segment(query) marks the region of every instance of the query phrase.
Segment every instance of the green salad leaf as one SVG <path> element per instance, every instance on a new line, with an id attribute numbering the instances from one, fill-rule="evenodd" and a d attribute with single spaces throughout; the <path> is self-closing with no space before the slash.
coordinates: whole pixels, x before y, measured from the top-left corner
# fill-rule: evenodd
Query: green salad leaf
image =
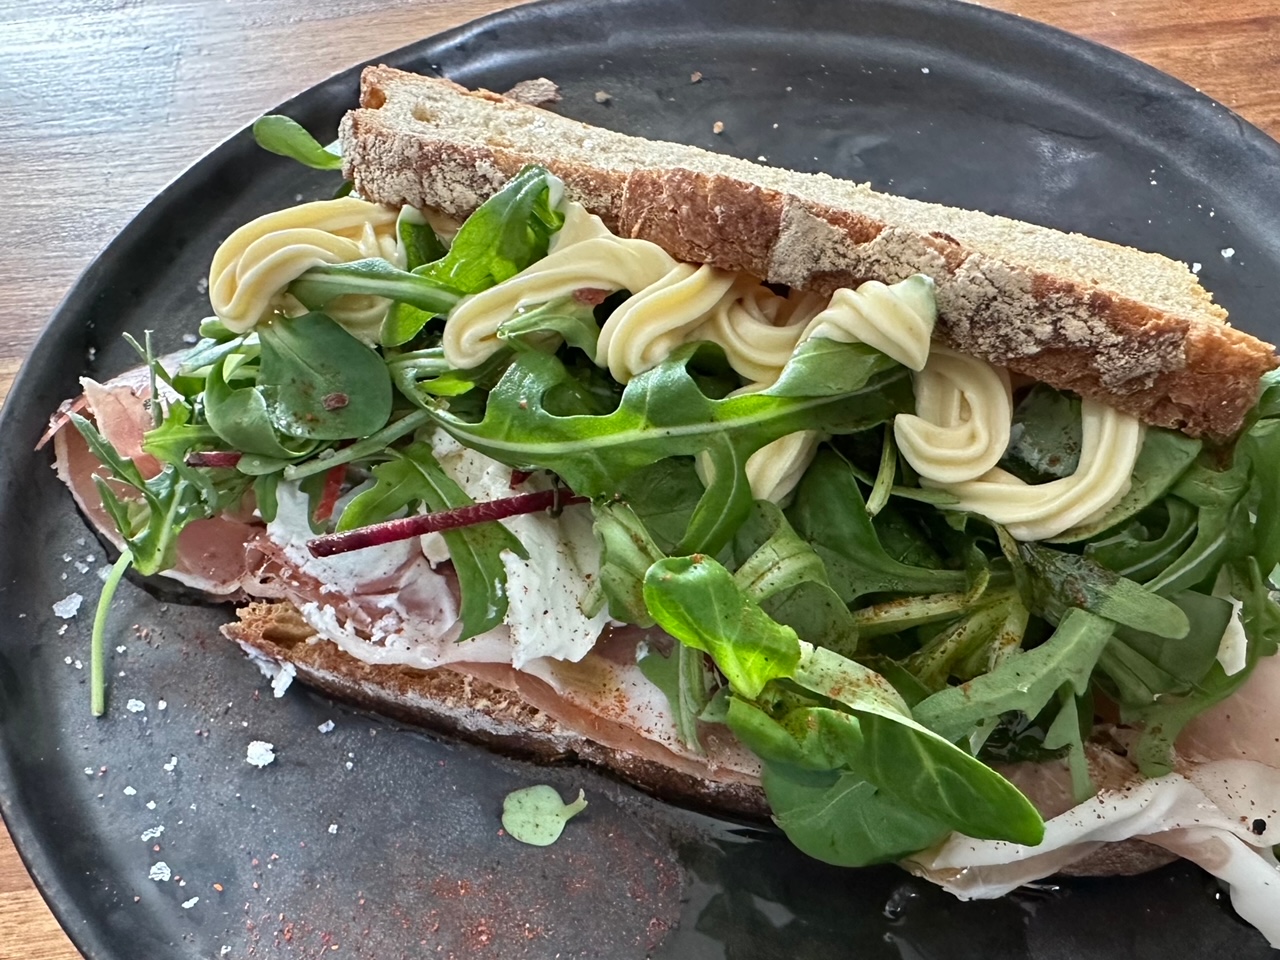
<path id="1" fill-rule="evenodd" d="M 826 566 L 832 586 L 844 602 L 851 602 L 867 594 L 889 592 L 920 594 L 964 590 L 967 576 L 961 571 L 935 569 L 908 565 L 892 558 L 883 548 L 865 508 L 865 502 L 852 468 L 834 451 L 824 450 L 819 453 L 799 484 L 787 516 L 797 533 L 811 544 Z"/>
<path id="2" fill-rule="evenodd" d="M 914 827 L 903 827 L 903 836 L 866 836 L 861 832 L 882 821 L 885 798 L 912 810 L 911 823 L 935 823 L 976 836 L 1036 844 L 1043 835 L 1043 821 L 1027 799 L 995 771 L 914 720 L 907 705 L 884 677 L 832 651 L 801 642 L 792 630 L 772 620 L 722 566 L 708 556 L 659 560 L 645 577 L 645 601 L 657 624 L 685 645 L 710 654 L 732 691 L 725 718 L 733 732 L 766 761 L 766 790 L 779 825 L 797 830 L 798 842 L 836 862 L 875 862 L 887 849 L 899 855 L 922 834 Z M 798 780 L 824 796 L 839 783 L 849 793 L 858 781 L 869 785 L 841 801 L 855 804 L 836 821 L 816 815 L 814 790 L 789 791 Z M 806 771 L 823 771 L 828 775 L 815 783 Z M 774 777 L 779 789 L 770 792 L 767 778 Z"/>
<path id="3" fill-rule="evenodd" d="M 392 387 L 387 368 L 380 356 L 323 313 L 310 313 L 296 317 L 278 317 L 258 327 L 261 344 L 260 370 L 257 382 L 274 428 L 289 436 L 321 440 L 357 439 L 371 435 L 386 425 L 392 412 Z"/>
<path id="4" fill-rule="evenodd" d="M 698 754 L 705 752 L 699 742 L 697 721 L 711 700 L 712 675 L 702 653 L 686 645 L 678 643 L 668 656 L 652 650 L 639 658 L 637 664 L 643 675 L 663 692 L 671 709 L 680 742 Z"/>
<path id="5" fill-rule="evenodd" d="M 342 156 L 337 150 L 324 147 L 299 124 L 291 118 L 281 115 L 265 115 L 253 123 L 252 132 L 255 140 L 260 147 L 272 153 L 290 158 L 315 169 L 327 170 L 340 169 L 342 165 Z"/>
<path id="6" fill-rule="evenodd" d="M 584 792 L 580 789 L 577 798 L 567 805 L 563 802 L 555 788 L 548 785 L 536 785 L 511 792 L 504 798 L 502 818 L 503 827 L 508 835 L 523 843 L 535 846 L 548 846 L 560 838 L 567 822 L 588 807 Z"/>
<path id="7" fill-rule="evenodd" d="M 1098 659 L 1114 632 L 1115 623 L 1079 608 L 1066 612 L 1050 639 L 1035 648 L 1015 653 L 994 669 L 960 686 L 947 687 L 933 694 L 917 705 L 913 712 L 918 721 L 949 741 L 956 742 L 970 738 L 975 732 L 992 728 L 995 719 L 1010 711 L 1019 711 L 1030 717 L 1035 717 L 1066 683 L 1079 695 L 1085 692 Z"/>
<path id="8" fill-rule="evenodd" d="M 644 580 L 644 601 L 652 618 L 666 631 L 682 643 L 711 655 L 733 691 L 751 699 L 758 697 L 768 681 L 790 676 L 799 664 L 801 653 L 800 641 L 793 630 L 770 619 L 752 598 L 744 594 L 724 567 L 707 556 L 664 558 L 651 566 Z"/>
<path id="9" fill-rule="evenodd" d="M 710 481 L 693 514 L 677 552 L 718 552 L 750 509 L 753 500 L 745 473 L 746 458 L 768 442 L 800 429 L 817 429 L 832 433 L 857 431 L 888 419 L 910 386 L 901 368 L 876 351 L 859 344 L 839 344 L 846 357 L 838 372 L 832 368 L 806 395 L 799 392 L 798 374 L 786 370 L 808 368 L 811 356 L 820 367 L 831 367 L 832 342 L 814 340 L 812 350 L 802 346 L 775 386 L 759 392 L 718 400 L 706 397 L 687 369 L 699 347 L 690 345 L 627 384 L 617 410 L 605 415 L 555 415 L 546 405 L 547 394 L 570 376 L 558 358 L 534 351 L 519 354 L 489 396 L 483 420 L 472 423 L 444 409 L 432 408 L 433 419 L 465 445 L 513 467 L 551 469 L 578 494 L 594 497 L 613 496 L 631 473 L 669 457 L 705 454 L 710 462 Z"/>

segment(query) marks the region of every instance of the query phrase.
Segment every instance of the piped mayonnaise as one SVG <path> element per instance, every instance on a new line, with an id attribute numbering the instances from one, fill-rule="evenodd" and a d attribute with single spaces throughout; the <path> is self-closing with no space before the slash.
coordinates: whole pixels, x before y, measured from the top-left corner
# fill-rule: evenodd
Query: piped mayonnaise
<path id="1" fill-rule="evenodd" d="M 904 459 L 922 476 L 936 483 L 951 484 L 978 479 L 996 466 L 1009 444 L 1013 406 L 1010 381 L 1007 371 L 935 344 L 923 369 L 914 378 L 916 415 L 897 415 L 894 424 L 895 441 Z"/>
<path id="2" fill-rule="evenodd" d="M 400 267 L 405 261 L 397 240 L 397 210 L 351 197 L 306 203 L 262 216 L 234 231 L 219 247 L 212 261 L 209 278 L 210 301 L 216 315 L 232 332 L 244 334 L 273 312 L 299 312 L 300 306 L 284 292 L 289 284 L 313 267 L 354 261 L 369 257 L 380 257 Z M 370 341 L 375 338 L 389 301 L 369 296 L 345 295 L 330 303 L 325 310 L 354 334 Z"/>
<path id="3" fill-rule="evenodd" d="M 922 483 L 943 489 L 960 499 L 951 509 L 972 511 L 1004 526 L 1015 539 L 1029 541 L 1049 539 L 1074 527 L 1098 520 L 1128 492 L 1135 463 L 1141 450 L 1143 427 L 1138 419 L 1086 398 L 1082 402 L 1082 441 L 1078 467 L 1071 476 L 1032 486 L 996 466 L 974 480 L 955 483 L 936 479 L 921 469 Z M 920 462 L 928 469 L 931 461 L 926 455 Z"/>

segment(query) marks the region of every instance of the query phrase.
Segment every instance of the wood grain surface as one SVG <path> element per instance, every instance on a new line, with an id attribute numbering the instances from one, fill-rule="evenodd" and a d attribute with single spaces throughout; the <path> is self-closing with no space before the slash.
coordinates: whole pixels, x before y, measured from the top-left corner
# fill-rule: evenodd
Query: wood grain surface
<path id="1" fill-rule="evenodd" d="M 0 4 L 0 167 L 6 175 L 7 210 L 0 256 L 0 400 L 52 309 L 100 248 L 165 185 L 208 150 L 270 107 L 354 63 L 512 4 L 507 0 L 32 0 Z M 1050 23 L 1117 48 L 1193 84 L 1274 136 L 1280 137 L 1280 0 L 992 0 L 988 5 Z M 0 960 L 75 960 L 79 957 L 32 884 L 6 833 L 0 837 Z"/>

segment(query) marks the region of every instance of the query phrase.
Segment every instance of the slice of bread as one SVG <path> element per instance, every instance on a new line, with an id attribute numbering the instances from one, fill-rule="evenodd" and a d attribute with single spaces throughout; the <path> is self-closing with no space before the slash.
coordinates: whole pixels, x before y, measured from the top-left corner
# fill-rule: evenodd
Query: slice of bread
<path id="1" fill-rule="evenodd" d="M 954 348 L 1041 381 L 1108 403 L 1151 423 L 1218 440 L 1233 437 L 1257 397 L 1260 376 L 1277 365 L 1274 347 L 1234 328 L 1186 266 L 1161 256 L 999 217 L 877 193 L 865 185 L 763 166 L 691 147 L 637 138 L 591 126 L 490 93 L 381 66 L 364 70 L 360 108 L 346 114 L 340 129 L 345 171 L 362 197 L 389 204 L 436 208 L 464 218 L 526 164 L 541 163 L 564 181 L 568 192 L 619 234 L 654 241 L 678 259 L 737 270 L 774 282 L 823 293 L 871 279 L 892 282 L 923 272 L 936 282 L 941 336 Z"/>
<path id="2" fill-rule="evenodd" d="M 225 625 L 221 631 L 255 658 L 293 665 L 298 679 L 344 701 L 402 721 L 474 742 L 509 755 L 547 762 L 579 760 L 605 770 L 659 798 L 694 806 L 718 814 L 763 821 L 769 807 L 757 782 L 699 776 L 685 764 L 659 761 L 662 750 L 640 752 L 598 743 L 534 705 L 517 691 L 466 674 L 466 664 L 429 670 L 363 663 L 317 635 L 289 601 L 251 602 L 237 610 L 237 620 Z M 1059 869 L 1061 873 L 1078 876 L 1129 875 L 1152 870 L 1177 858 L 1141 840 L 1132 839 L 1081 849 L 1081 857 Z M 1054 806 L 1045 815 L 1061 812 Z"/>

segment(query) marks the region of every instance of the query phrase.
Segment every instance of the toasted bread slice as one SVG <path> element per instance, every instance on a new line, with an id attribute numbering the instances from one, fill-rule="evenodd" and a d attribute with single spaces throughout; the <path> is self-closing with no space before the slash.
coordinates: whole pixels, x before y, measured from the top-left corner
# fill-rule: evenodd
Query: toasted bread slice
<path id="1" fill-rule="evenodd" d="M 1227 325 L 1225 314 L 1186 266 L 1158 255 L 1009 219 L 877 193 L 866 185 L 772 168 L 686 146 L 647 140 L 597 128 L 485 91 L 472 92 L 453 83 L 380 66 L 364 70 L 360 108 L 346 114 L 340 129 L 345 171 L 362 197 L 389 204 L 436 208 L 464 218 L 526 164 L 541 163 L 563 180 L 569 193 L 620 235 L 655 241 L 678 259 L 746 272 L 772 282 L 824 293 L 869 279 L 893 282 L 923 272 L 937 283 L 941 336 L 956 349 L 1060 388 L 1099 400 L 1153 424 L 1216 440 L 1234 436 L 1257 397 L 1260 376 L 1277 365 L 1274 347 Z"/>

